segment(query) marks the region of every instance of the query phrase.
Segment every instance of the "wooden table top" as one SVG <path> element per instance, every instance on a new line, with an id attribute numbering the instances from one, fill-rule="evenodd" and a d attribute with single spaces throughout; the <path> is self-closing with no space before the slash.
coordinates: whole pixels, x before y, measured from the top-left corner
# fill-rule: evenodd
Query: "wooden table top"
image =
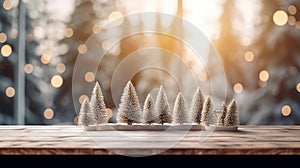
<path id="1" fill-rule="evenodd" d="M 283 155 L 300 154 L 300 126 L 255 126 L 243 125 L 239 126 L 238 131 L 175 131 L 163 133 L 160 131 L 84 131 L 81 127 L 73 125 L 37 126 L 0 126 L 0 154 L 30 154 L 53 155 L 57 154 L 80 155 L 134 155 L 138 156 L 157 155 L 228 155 L 235 154 L 250 155 L 254 154 L 257 155 Z"/>

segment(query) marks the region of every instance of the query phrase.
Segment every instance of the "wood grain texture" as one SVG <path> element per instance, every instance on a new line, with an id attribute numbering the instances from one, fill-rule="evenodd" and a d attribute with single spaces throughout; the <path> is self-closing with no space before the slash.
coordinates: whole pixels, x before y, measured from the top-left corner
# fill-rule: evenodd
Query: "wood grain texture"
<path id="1" fill-rule="evenodd" d="M 0 154 L 20 155 L 27 154 L 52 155 L 56 154 L 63 155 L 136 155 L 180 155 L 234 155 L 238 154 L 247 155 L 285 155 L 300 154 L 300 126 L 239 126 L 238 131 L 177 131 L 175 130 L 165 131 L 85 131 L 79 126 L 65 125 L 60 125 L 56 126 L 0 126 Z"/>

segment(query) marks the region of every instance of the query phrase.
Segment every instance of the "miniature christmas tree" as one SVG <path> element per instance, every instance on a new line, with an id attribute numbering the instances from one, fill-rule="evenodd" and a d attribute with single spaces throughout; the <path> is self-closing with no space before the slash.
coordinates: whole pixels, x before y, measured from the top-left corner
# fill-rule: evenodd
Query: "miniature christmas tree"
<path id="1" fill-rule="evenodd" d="M 78 118 L 78 124 L 84 126 L 88 126 L 94 124 L 95 121 L 93 115 L 91 115 L 91 112 L 89 102 L 87 98 L 83 101 L 83 102 L 81 106 Z"/>
<path id="2" fill-rule="evenodd" d="M 166 93 L 162 85 L 161 85 L 156 99 L 155 106 L 155 110 L 157 111 L 158 115 L 158 123 L 162 124 L 163 125 L 165 123 L 171 123 L 172 119 L 172 117 L 170 113 L 170 108 L 167 97 Z"/>
<path id="3" fill-rule="evenodd" d="M 127 123 L 128 125 L 132 125 L 132 123 L 139 123 L 141 120 L 141 108 L 139 102 L 138 97 L 136 93 L 135 89 L 130 80 L 125 87 L 121 98 L 121 102 L 119 106 L 119 110 L 117 116 L 117 122 L 122 123 Z"/>
<path id="4" fill-rule="evenodd" d="M 151 94 L 148 94 L 145 100 L 143 110 L 143 123 L 151 125 L 149 124 L 151 124 L 156 122 L 158 118 L 158 114 L 156 112 L 154 108 L 154 102 L 152 98 Z"/>
<path id="5" fill-rule="evenodd" d="M 203 108 L 201 114 L 201 124 L 206 125 L 208 124 L 209 120 L 209 113 L 211 110 L 211 100 L 209 96 L 205 99 L 203 106 Z"/>
<path id="6" fill-rule="evenodd" d="M 227 107 L 225 102 L 222 102 L 221 105 L 221 115 L 219 121 L 220 125 L 224 125 L 224 121 L 226 116 L 227 111 Z"/>
<path id="7" fill-rule="evenodd" d="M 96 125 L 103 124 L 103 123 L 107 123 L 109 118 L 108 117 L 105 104 L 103 95 L 101 89 L 101 88 L 98 82 L 97 81 L 93 89 L 91 98 L 90 103 L 91 112 L 92 112 L 95 118 Z"/>
<path id="8" fill-rule="evenodd" d="M 190 122 L 195 123 L 196 123 L 200 124 L 201 122 L 201 118 L 202 108 L 203 110 L 204 97 L 200 89 L 201 88 L 197 88 L 196 92 L 194 93 L 190 109 L 191 118 L 190 116 Z"/>
<path id="9" fill-rule="evenodd" d="M 176 98 L 173 112 L 173 123 L 180 123 L 178 124 L 188 123 L 189 121 L 189 117 L 187 111 L 185 107 L 185 102 L 181 92 L 179 92 Z"/>
<path id="10" fill-rule="evenodd" d="M 226 116 L 224 120 L 224 126 L 235 126 L 239 125 L 239 116 L 238 112 L 237 105 L 234 99 L 230 102 L 230 103 L 227 108 Z"/>

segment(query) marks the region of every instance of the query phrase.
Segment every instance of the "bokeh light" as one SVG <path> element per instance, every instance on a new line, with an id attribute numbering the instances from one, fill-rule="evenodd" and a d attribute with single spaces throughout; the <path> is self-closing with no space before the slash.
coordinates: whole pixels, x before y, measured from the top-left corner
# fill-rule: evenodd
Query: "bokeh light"
<path id="1" fill-rule="evenodd" d="M 71 28 L 66 28 L 65 33 L 65 37 L 69 38 L 73 36 L 73 29 Z"/>
<path id="2" fill-rule="evenodd" d="M 291 5 L 288 7 L 288 11 L 291 15 L 295 15 L 297 12 L 297 7 L 295 5 Z"/>
<path id="3" fill-rule="evenodd" d="M 12 47 L 10 45 L 6 44 L 2 46 L 1 51 L 2 56 L 7 57 L 9 57 L 12 53 Z"/>
<path id="4" fill-rule="evenodd" d="M 240 83 L 236 83 L 233 88 L 234 92 L 238 94 L 242 92 L 243 90 L 243 85 Z"/>
<path id="5" fill-rule="evenodd" d="M 52 51 L 50 50 L 45 50 L 42 56 L 41 57 L 41 62 L 44 64 L 48 64 L 50 61 L 53 55 Z"/>
<path id="6" fill-rule="evenodd" d="M 13 5 L 12 0 L 5 0 L 3 3 L 3 7 L 5 10 L 9 10 L 12 9 Z"/>
<path id="7" fill-rule="evenodd" d="M 113 116 L 113 112 L 112 109 L 108 108 L 106 108 L 106 111 L 109 119 L 110 118 Z"/>
<path id="8" fill-rule="evenodd" d="M 5 94 L 6 92 L 6 96 L 12 98 L 10 97 L 14 97 L 15 93 L 15 89 L 13 87 L 9 87 L 7 88 Z"/>
<path id="9" fill-rule="evenodd" d="M 296 86 L 296 90 L 300 93 L 300 81 Z"/>
<path id="10" fill-rule="evenodd" d="M 122 24 L 124 20 L 124 15 L 119 11 L 114 11 L 110 13 L 108 19 L 109 22 L 113 22 L 113 24 L 117 26 Z"/>
<path id="11" fill-rule="evenodd" d="M 86 98 L 88 100 L 89 99 L 87 95 L 84 94 L 80 96 L 79 98 L 79 102 L 81 105 Z"/>
<path id="12" fill-rule="evenodd" d="M 244 59 L 248 62 L 252 62 L 254 60 L 254 56 L 253 52 L 249 51 L 247 51 L 244 55 Z"/>
<path id="13" fill-rule="evenodd" d="M 58 88 L 62 86 L 63 82 L 63 78 L 59 75 L 54 75 L 51 79 L 51 83 L 53 87 Z"/>
<path id="14" fill-rule="evenodd" d="M 52 119 L 54 116 L 54 111 L 50 108 L 48 108 L 44 110 L 44 117 L 47 119 Z"/>
<path id="15" fill-rule="evenodd" d="M 87 51 L 87 46 L 85 44 L 81 44 L 80 46 L 79 44 L 78 51 L 80 54 L 85 54 Z"/>
<path id="16" fill-rule="evenodd" d="M 94 33 L 99 33 L 101 28 L 100 27 L 100 26 L 96 24 L 96 25 L 93 26 L 92 31 Z"/>
<path id="17" fill-rule="evenodd" d="M 269 75 L 268 71 L 264 70 L 262 70 L 259 74 L 259 79 L 264 82 L 265 82 L 269 79 Z"/>
<path id="18" fill-rule="evenodd" d="M 0 33 L 0 43 L 2 43 L 6 42 L 7 39 L 7 35 L 4 33 Z"/>
<path id="19" fill-rule="evenodd" d="M 296 21 L 296 20 L 295 16 L 289 16 L 288 19 L 288 24 L 291 25 L 295 25 Z"/>
<path id="20" fill-rule="evenodd" d="M 283 26 L 287 23 L 288 19 L 288 16 L 286 12 L 282 10 L 277 10 L 273 15 L 273 19 L 274 23 L 278 26 Z"/>
<path id="21" fill-rule="evenodd" d="M 26 64 L 24 67 L 24 72 L 27 74 L 31 74 L 33 72 L 33 68 L 32 64 Z"/>
<path id="22" fill-rule="evenodd" d="M 285 105 L 281 108 L 281 112 L 284 117 L 285 115 L 285 117 L 290 115 L 292 110 L 291 111 L 291 107 L 289 105 Z"/>
<path id="23" fill-rule="evenodd" d="M 66 68 L 65 64 L 61 63 L 57 64 L 56 68 L 57 72 L 62 73 L 64 73 L 66 69 Z"/>
<path id="24" fill-rule="evenodd" d="M 87 82 L 90 82 L 94 81 L 95 77 L 94 73 L 90 72 L 88 72 L 84 75 L 86 76 L 84 77 Z"/>

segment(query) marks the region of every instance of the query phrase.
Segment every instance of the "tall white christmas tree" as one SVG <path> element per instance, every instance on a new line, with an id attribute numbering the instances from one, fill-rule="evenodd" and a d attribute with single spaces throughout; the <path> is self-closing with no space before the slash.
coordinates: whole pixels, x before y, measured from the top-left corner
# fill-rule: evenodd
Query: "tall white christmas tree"
<path id="1" fill-rule="evenodd" d="M 226 116 L 224 120 L 224 126 L 235 126 L 239 125 L 239 116 L 238 112 L 237 105 L 234 99 L 229 103 L 229 104 L 227 108 Z"/>
<path id="2" fill-rule="evenodd" d="M 158 115 L 156 111 L 155 110 L 154 105 L 155 105 L 152 97 L 150 93 L 149 93 L 146 98 L 144 103 L 143 110 L 143 123 L 151 125 L 150 124 L 157 122 L 158 118 Z"/>
<path id="3" fill-rule="evenodd" d="M 101 88 L 98 82 L 96 82 L 92 92 L 91 100 L 90 101 L 90 105 L 91 111 L 93 114 L 95 118 L 96 125 L 102 124 L 104 123 L 108 123 L 109 118 L 107 113 L 105 104 L 103 95 L 101 89 Z"/>
<path id="4" fill-rule="evenodd" d="M 119 110 L 117 116 L 117 122 L 122 123 L 127 123 L 128 125 L 132 125 L 132 123 L 137 123 L 141 122 L 141 109 L 138 97 L 135 89 L 131 81 L 128 81 L 128 82 L 124 89 L 123 93 L 121 97 L 121 102 L 119 106 Z"/>
<path id="5" fill-rule="evenodd" d="M 209 112 L 210 112 L 212 107 L 211 106 L 211 100 L 209 96 L 205 99 L 203 106 L 203 108 L 201 114 L 201 124 L 206 125 L 209 123 Z"/>
<path id="6" fill-rule="evenodd" d="M 165 123 L 170 123 L 172 122 L 172 118 L 170 110 L 170 108 L 167 97 L 166 93 L 163 86 L 161 85 L 159 90 L 157 96 L 155 104 L 155 108 L 158 114 L 158 123 L 162 124 L 163 125 Z"/>
<path id="7" fill-rule="evenodd" d="M 174 105 L 173 116 L 173 123 L 177 123 L 181 124 L 190 122 L 189 121 L 189 118 L 188 113 L 185 106 L 185 102 L 183 96 L 181 92 L 180 91 L 177 95 Z"/>
<path id="8" fill-rule="evenodd" d="M 78 125 L 87 126 L 92 125 L 96 122 L 95 121 L 93 114 L 92 115 L 89 102 L 90 101 L 86 98 L 83 102 L 81 106 L 78 118 Z"/>
<path id="9" fill-rule="evenodd" d="M 199 125 L 201 122 L 201 115 L 203 107 L 204 99 L 204 97 L 199 87 L 198 87 L 196 91 L 193 96 L 192 102 L 190 108 L 190 122 L 194 123 L 198 123 Z"/>

